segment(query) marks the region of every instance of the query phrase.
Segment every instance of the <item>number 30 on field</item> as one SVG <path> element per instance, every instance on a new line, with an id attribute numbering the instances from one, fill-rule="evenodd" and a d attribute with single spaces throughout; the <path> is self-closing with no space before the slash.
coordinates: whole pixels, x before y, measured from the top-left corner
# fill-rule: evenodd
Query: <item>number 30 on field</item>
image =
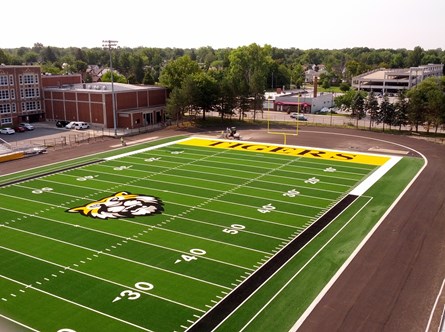
<path id="1" fill-rule="evenodd" d="M 111 302 L 115 302 L 120 300 L 124 298 L 126 298 L 129 300 L 134 300 L 138 299 L 141 295 L 139 292 L 131 290 L 124 290 L 118 295 L 121 295 L 117 297 Z M 142 291 L 148 291 L 153 289 L 154 288 L 153 284 L 151 284 L 147 282 L 137 282 L 134 287 Z"/>

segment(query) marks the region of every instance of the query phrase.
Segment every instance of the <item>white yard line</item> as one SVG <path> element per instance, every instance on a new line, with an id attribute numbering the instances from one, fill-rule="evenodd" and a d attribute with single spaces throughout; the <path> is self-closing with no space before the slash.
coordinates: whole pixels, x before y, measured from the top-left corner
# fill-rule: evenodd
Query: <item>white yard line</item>
<path id="1" fill-rule="evenodd" d="M 164 272 L 173 274 L 182 277 L 204 283 L 225 289 L 229 289 L 231 288 L 221 285 L 220 285 L 207 281 L 196 278 L 169 270 L 164 269 L 159 267 L 136 261 L 122 257 L 111 254 L 103 251 L 93 249 L 50 237 L 35 233 L 26 231 L 8 226 L 16 231 L 27 233 L 34 236 L 40 237 L 82 249 L 92 252 L 96 254 L 101 254 L 105 255 L 121 260 L 147 267 L 152 268 Z M 70 224 L 54 220 L 20 212 L 22 214 L 23 214 L 41 219 L 48 220 L 60 223 L 66 224 L 72 227 L 82 227 L 75 224 Z M 17 211 L 1 208 L 8 211 L 19 213 L 17 212 Z M 123 239 L 128 240 L 128 237 L 119 237 Z M 2 227 L 6 227 L 6 225 L 0 225 Z"/>
<path id="2" fill-rule="evenodd" d="M 116 285 L 125 289 L 131 289 L 139 293 L 142 293 L 148 296 L 152 297 L 168 302 L 184 307 L 204 313 L 205 311 L 174 300 L 169 299 L 164 297 L 129 286 L 112 281 L 108 279 L 103 278 L 76 269 L 70 266 L 66 266 L 59 264 L 19 251 L 2 246 L 0 248 L 5 250 L 19 254 L 45 263 L 59 267 L 65 270 L 67 270 L 84 275 L 88 277 L 102 281 L 108 283 Z M 15 229 L 7 226 L 3 226 L 8 228 Z"/>
<path id="3" fill-rule="evenodd" d="M 5 279 L 18 284 L 34 290 L 38 292 L 43 293 L 50 296 L 82 308 L 112 319 L 123 323 L 137 328 L 145 331 L 152 332 L 154 332 L 153 331 L 127 321 L 121 319 L 110 315 L 105 313 L 72 301 L 56 295 L 42 290 L 13 279 L 2 275 L 0 275 L 1 278 Z"/>

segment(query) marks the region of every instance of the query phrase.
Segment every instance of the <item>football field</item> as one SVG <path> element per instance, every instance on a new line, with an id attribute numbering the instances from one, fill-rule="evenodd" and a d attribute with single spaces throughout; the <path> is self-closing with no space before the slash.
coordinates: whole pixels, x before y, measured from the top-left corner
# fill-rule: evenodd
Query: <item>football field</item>
<path id="1" fill-rule="evenodd" d="M 276 331 L 286 331 L 293 326 L 371 230 L 418 170 L 419 162 L 400 157 L 282 145 L 192 137 L 130 148 L 71 167 L 56 168 L 50 165 L 47 172 L 3 182 L 0 189 L 0 326 L 11 331 L 45 331 L 66 332 L 101 331 L 257 331 L 274 327 Z M 397 185 L 387 179 L 398 179 Z"/>

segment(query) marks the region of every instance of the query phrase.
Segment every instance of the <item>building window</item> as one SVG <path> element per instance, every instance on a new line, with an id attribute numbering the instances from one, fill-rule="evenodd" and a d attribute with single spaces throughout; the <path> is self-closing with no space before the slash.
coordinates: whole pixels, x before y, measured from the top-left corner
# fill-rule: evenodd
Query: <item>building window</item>
<path id="1" fill-rule="evenodd" d="M 6 114 L 11 113 L 10 104 L 0 104 L 0 114 Z"/>
<path id="2" fill-rule="evenodd" d="M 9 98 L 9 90 L 0 90 L 0 100 L 8 100 Z"/>
<path id="3" fill-rule="evenodd" d="M 39 88 L 27 88 L 23 89 L 20 89 L 20 94 L 22 99 L 39 97 L 40 96 L 40 92 Z"/>
<path id="4" fill-rule="evenodd" d="M 7 86 L 8 84 L 8 77 L 5 75 L 0 75 L 0 86 Z"/>
<path id="5" fill-rule="evenodd" d="M 19 83 L 20 85 L 27 84 L 37 84 L 38 82 L 38 75 L 32 74 L 25 74 L 19 76 Z"/>
<path id="6" fill-rule="evenodd" d="M 1 122 L 2 125 L 7 124 L 12 124 L 12 118 L 3 118 L 2 117 Z"/>
<path id="7" fill-rule="evenodd" d="M 25 112 L 36 111 L 41 109 L 40 101 L 28 101 L 30 102 L 26 102 L 22 103 L 22 111 Z"/>
<path id="8" fill-rule="evenodd" d="M 12 87 L 14 84 L 14 77 L 15 76 L 11 75 L 9 77 L 9 83 Z"/>
<path id="9" fill-rule="evenodd" d="M 12 89 L 10 91 L 10 97 L 13 101 L 15 98 L 15 91 L 16 90 Z"/>

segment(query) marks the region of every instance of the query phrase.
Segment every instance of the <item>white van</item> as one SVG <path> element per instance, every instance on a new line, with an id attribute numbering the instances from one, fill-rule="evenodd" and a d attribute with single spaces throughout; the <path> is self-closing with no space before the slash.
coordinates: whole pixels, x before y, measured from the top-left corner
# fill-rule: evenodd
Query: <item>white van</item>
<path id="1" fill-rule="evenodd" d="M 65 128 L 70 129 L 74 129 L 79 130 L 84 129 L 88 129 L 89 127 L 88 123 L 84 122 L 73 121 L 69 123 L 65 126 Z"/>

